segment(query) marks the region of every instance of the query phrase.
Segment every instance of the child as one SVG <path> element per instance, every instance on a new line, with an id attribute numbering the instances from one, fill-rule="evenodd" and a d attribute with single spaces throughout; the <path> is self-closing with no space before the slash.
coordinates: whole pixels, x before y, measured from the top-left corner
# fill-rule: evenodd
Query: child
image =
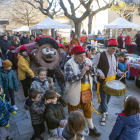
<path id="1" fill-rule="evenodd" d="M 24 93 L 24 95 L 27 99 L 28 95 L 28 92 L 30 88 L 32 80 L 31 78 L 34 78 L 34 74 L 32 70 L 30 68 L 30 59 L 28 55 L 27 56 L 27 51 L 25 46 L 22 45 L 20 48 L 20 54 L 19 52 L 17 59 L 18 57 L 18 76 L 20 81 L 21 81 Z"/>
<path id="2" fill-rule="evenodd" d="M 37 71 L 37 77 L 34 78 L 36 79 L 32 82 L 31 87 L 32 88 L 34 88 L 38 90 L 42 93 L 45 93 L 46 90 L 49 90 L 49 84 L 46 78 L 46 74 L 47 72 L 45 68 L 43 67 L 39 67 Z"/>
<path id="3" fill-rule="evenodd" d="M 49 77 L 48 76 L 49 89 L 54 91 L 57 92 L 56 88 L 54 86 L 53 78 Z"/>
<path id="4" fill-rule="evenodd" d="M 1 94 L 3 93 L 2 88 L 0 85 L 0 140 L 13 140 L 13 139 L 9 137 L 9 124 L 8 122 L 10 117 L 10 113 L 12 113 L 14 116 L 16 113 L 16 112 L 12 106 L 8 103 L 7 102 L 5 98 L 5 94 Z"/>
<path id="5" fill-rule="evenodd" d="M 68 41 L 66 39 L 64 42 L 65 47 L 64 51 L 66 52 L 66 56 L 67 56 L 69 52 L 69 48 Z"/>
<path id="6" fill-rule="evenodd" d="M 0 84 L 2 87 L 3 91 L 6 96 L 6 99 L 9 103 L 11 97 L 11 104 L 15 110 L 19 110 L 18 109 L 15 105 L 15 101 L 14 90 L 17 91 L 18 91 L 18 84 L 17 79 L 13 70 L 11 69 L 12 65 L 12 64 L 9 60 L 5 60 L 3 63 L 3 67 L 0 68 Z"/>
<path id="7" fill-rule="evenodd" d="M 68 120 L 68 124 L 67 125 L 64 129 L 62 133 L 62 136 L 67 140 L 84 140 L 84 136 L 81 134 L 84 129 L 85 129 L 86 123 L 85 118 L 82 112 L 78 111 L 72 111 L 69 116 Z"/>
<path id="8" fill-rule="evenodd" d="M 93 48 L 91 48 L 91 53 L 94 58 L 96 55 L 96 50 L 93 46 Z"/>
<path id="9" fill-rule="evenodd" d="M 109 140 L 138 140 L 138 135 L 140 128 L 140 110 L 139 103 L 136 97 L 132 96 L 133 95 L 129 95 L 125 97 L 123 107 L 124 107 L 124 111 L 123 109 L 122 113 L 119 113 L 118 117 L 111 133 L 109 137 Z"/>
<path id="10" fill-rule="evenodd" d="M 125 53 L 123 52 L 122 51 L 119 55 L 118 68 L 120 70 L 123 72 L 129 71 L 127 73 L 127 78 L 129 78 L 130 73 L 130 69 L 129 64 L 126 58 L 125 57 Z M 120 80 L 125 84 L 126 84 L 126 77 L 125 77 Z"/>
<path id="11" fill-rule="evenodd" d="M 65 125 L 66 122 L 65 118 L 66 120 L 65 112 L 63 107 L 66 107 L 68 103 L 68 102 L 64 96 L 61 96 L 57 93 L 51 90 L 47 90 L 44 95 L 45 101 L 45 102 L 49 102 L 49 104 L 47 104 L 45 114 L 45 120 L 49 130 L 50 130 L 52 136 L 56 136 L 57 137 L 62 138 L 62 134 L 63 128 Z M 57 98 L 59 98 L 58 102 L 57 99 Z"/>
<path id="12" fill-rule="evenodd" d="M 41 95 L 39 91 L 33 88 L 31 90 L 30 88 L 29 94 L 29 98 L 27 98 L 24 106 L 26 110 L 29 110 L 30 112 L 32 125 L 34 130 L 34 133 L 31 139 L 29 140 L 35 140 L 37 138 L 41 140 L 44 140 L 44 138 L 40 135 L 45 132 L 45 126 L 43 117 L 43 113 L 44 113 L 46 108 L 44 104 L 41 101 Z"/>

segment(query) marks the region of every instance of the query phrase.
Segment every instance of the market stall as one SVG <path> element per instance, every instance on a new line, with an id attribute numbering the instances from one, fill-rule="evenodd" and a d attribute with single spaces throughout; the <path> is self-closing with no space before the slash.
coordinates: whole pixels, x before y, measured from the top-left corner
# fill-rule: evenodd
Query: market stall
<path id="1" fill-rule="evenodd" d="M 14 30 L 12 31 L 16 32 L 25 31 L 30 31 L 28 26 L 23 26 Z"/>

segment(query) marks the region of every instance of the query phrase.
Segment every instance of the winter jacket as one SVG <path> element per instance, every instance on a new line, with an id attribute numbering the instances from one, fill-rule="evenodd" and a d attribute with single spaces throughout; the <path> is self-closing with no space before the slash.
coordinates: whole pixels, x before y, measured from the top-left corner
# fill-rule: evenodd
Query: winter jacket
<path id="1" fill-rule="evenodd" d="M 15 61 L 14 57 L 15 59 L 14 55 L 16 55 L 10 51 L 8 51 L 7 56 L 7 57 L 12 63 L 12 69 L 15 70 L 16 70 L 16 65 Z"/>
<path id="2" fill-rule="evenodd" d="M 23 36 L 20 41 L 21 43 L 21 45 L 28 44 L 29 43 L 29 39 L 26 35 L 26 37 Z"/>
<path id="3" fill-rule="evenodd" d="M 128 34 L 128 36 L 126 36 L 124 42 L 125 40 L 125 45 L 131 45 L 131 38 Z"/>
<path id="4" fill-rule="evenodd" d="M 41 124 L 44 120 L 43 114 L 46 108 L 44 103 L 40 102 L 35 102 L 31 100 L 28 98 L 27 98 L 25 102 L 25 106 L 24 104 L 25 109 L 30 111 L 31 119 L 32 124 L 34 125 Z"/>
<path id="5" fill-rule="evenodd" d="M 42 93 L 45 93 L 46 90 L 49 90 L 49 84 L 47 80 L 44 80 L 43 82 L 38 79 L 38 77 L 33 78 L 35 79 L 32 83 L 30 88 L 34 88 L 38 90 Z"/>
<path id="6" fill-rule="evenodd" d="M 49 129 L 54 129 L 59 127 L 59 122 L 62 120 L 66 119 L 65 112 L 63 107 L 66 107 L 68 103 L 68 102 L 64 96 L 61 96 L 58 101 L 57 104 L 51 104 L 51 103 L 46 106 L 45 115 L 45 120 L 47 125 Z"/>
<path id="7" fill-rule="evenodd" d="M 2 63 L 3 57 L 1 51 L 0 53 L 0 67 L 2 67 Z"/>
<path id="8" fill-rule="evenodd" d="M 71 40 L 70 43 L 70 49 L 72 44 L 73 45 L 80 46 L 81 45 L 79 39 L 78 41 L 76 40 Z"/>
<path id="9" fill-rule="evenodd" d="M 139 113 L 135 115 L 127 116 L 123 116 L 122 114 L 124 113 L 120 113 L 118 116 L 118 117 L 115 124 L 109 137 L 109 140 L 138 140 L 138 135 L 140 128 L 140 113 Z"/>
<path id="10" fill-rule="evenodd" d="M 20 40 L 18 43 L 14 43 L 14 41 L 10 42 L 12 43 L 12 47 L 13 46 L 16 48 L 20 46 L 21 45 Z"/>
<path id="11" fill-rule="evenodd" d="M 8 40 L 1 40 L 1 48 L 2 54 L 6 54 L 7 50 L 9 50 L 10 46 L 12 46 L 10 41 Z"/>
<path id="12" fill-rule="evenodd" d="M 124 61 L 120 61 L 119 59 L 118 64 L 118 68 L 121 72 L 125 72 L 128 71 L 127 74 L 127 78 L 129 78 L 130 74 L 130 67 L 127 59 L 124 59 Z"/>
<path id="13" fill-rule="evenodd" d="M 8 127 L 8 121 L 10 117 L 10 111 L 14 116 L 16 114 L 16 110 L 15 112 L 14 109 L 9 103 L 8 104 L 5 98 L 5 94 L 1 94 L 0 97 L 0 127 L 4 126 Z"/>
<path id="14" fill-rule="evenodd" d="M 122 35 L 119 35 L 118 40 L 118 48 L 122 48 L 123 46 L 123 39 Z"/>
<path id="15" fill-rule="evenodd" d="M 18 84 L 17 79 L 13 70 L 12 69 L 9 71 L 5 70 L 2 66 L 0 69 L 0 85 L 2 86 L 3 92 L 4 92 L 9 89 L 15 89 L 13 90 L 18 91 Z"/>
<path id="16" fill-rule="evenodd" d="M 69 53 L 69 45 L 65 45 L 64 52 L 65 50 L 67 56 Z"/>
<path id="17" fill-rule="evenodd" d="M 17 57 L 18 59 L 18 74 L 19 80 L 24 80 L 26 77 L 26 73 L 28 73 L 32 78 L 34 75 L 34 74 L 32 70 L 30 68 L 30 60 L 29 56 L 24 56 L 20 54 L 19 53 Z"/>

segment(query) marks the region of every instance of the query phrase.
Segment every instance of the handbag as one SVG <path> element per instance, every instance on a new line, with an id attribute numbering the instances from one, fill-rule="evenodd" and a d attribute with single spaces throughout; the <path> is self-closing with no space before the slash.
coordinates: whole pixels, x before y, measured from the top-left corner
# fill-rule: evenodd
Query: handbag
<path id="1" fill-rule="evenodd" d="M 92 99 L 92 93 L 90 89 L 89 89 L 85 91 L 82 91 L 81 94 L 81 98 L 83 103 L 89 103 Z"/>

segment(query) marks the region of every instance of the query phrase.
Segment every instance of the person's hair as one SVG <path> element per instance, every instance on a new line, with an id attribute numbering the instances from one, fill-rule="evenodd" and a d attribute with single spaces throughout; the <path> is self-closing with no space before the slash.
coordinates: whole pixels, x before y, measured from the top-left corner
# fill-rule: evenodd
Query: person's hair
<path id="1" fill-rule="evenodd" d="M 47 75 L 47 72 L 45 68 L 43 67 L 39 67 L 37 70 L 37 72 L 38 76 L 40 72 L 45 71 Z"/>
<path id="2" fill-rule="evenodd" d="M 120 57 L 125 57 L 125 53 L 123 52 L 122 51 L 119 55 L 119 57 L 122 56 Z"/>
<path id="3" fill-rule="evenodd" d="M 51 83 L 53 82 L 53 78 L 49 77 L 48 78 L 48 82 Z"/>
<path id="4" fill-rule="evenodd" d="M 140 112 L 140 108 L 138 99 L 134 96 L 130 95 L 129 95 L 125 97 L 124 102 L 124 111 L 123 109 L 124 116 L 129 116 L 134 115 Z"/>
<path id="5" fill-rule="evenodd" d="M 77 35 L 77 39 L 76 39 L 78 42 L 79 38 L 77 34 L 75 34 L 72 36 L 72 40 L 75 40 L 74 36 L 75 38 L 75 35 Z"/>
<path id="6" fill-rule="evenodd" d="M 57 98 L 56 92 L 52 90 L 46 90 L 44 96 L 44 97 L 47 101 L 49 99 L 53 99 Z"/>
<path id="7" fill-rule="evenodd" d="M 87 44 L 85 41 L 82 46 L 83 47 L 85 47 Z"/>
<path id="8" fill-rule="evenodd" d="M 96 50 L 94 47 L 90 49 L 92 50 L 90 51 Z"/>
<path id="9" fill-rule="evenodd" d="M 79 134 L 85 129 L 86 123 L 85 118 L 82 112 L 78 111 L 72 111 L 69 116 L 68 121 L 68 123 L 66 127 L 68 127 L 70 132 L 74 134 L 74 137 L 71 139 L 69 140 L 81 140 L 80 136 L 79 138 L 77 134 Z"/>
<path id="10" fill-rule="evenodd" d="M 20 41 L 18 36 L 15 36 L 14 38 L 14 42 L 15 44 L 19 42 Z"/>
<path id="11" fill-rule="evenodd" d="M 35 99 L 36 98 L 39 93 L 40 95 L 40 91 L 34 88 L 31 88 L 29 91 L 29 98 L 31 99 Z"/>
<path id="12" fill-rule="evenodd" d="M 4 38 L 4 37 L 8 35 L 4 34 L 2 37 Z"/>

